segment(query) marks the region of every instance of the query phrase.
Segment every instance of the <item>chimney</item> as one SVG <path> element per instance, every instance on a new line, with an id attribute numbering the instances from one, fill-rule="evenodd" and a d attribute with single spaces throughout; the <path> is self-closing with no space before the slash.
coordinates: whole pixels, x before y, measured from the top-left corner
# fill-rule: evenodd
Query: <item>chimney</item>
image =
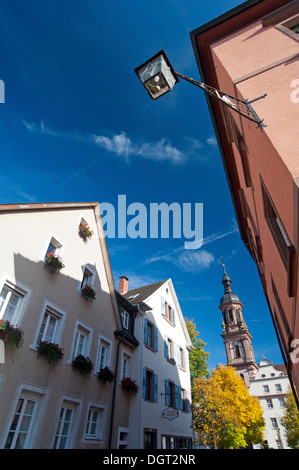
<path id="1" fill-rule="evenodd" d="M 127 277 L 125 276 L 121 276 L 119 282 L 119 293 L 122 294 L 126 293 L 128 290 L 128 281 L 129 281 Z"/>

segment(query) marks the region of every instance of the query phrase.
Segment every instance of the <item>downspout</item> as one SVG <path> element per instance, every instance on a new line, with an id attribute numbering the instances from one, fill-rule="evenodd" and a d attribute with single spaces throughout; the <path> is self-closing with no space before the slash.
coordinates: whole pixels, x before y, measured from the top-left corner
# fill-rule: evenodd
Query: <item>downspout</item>
<path id="1" fill-rule="evenodd" d="M 117 349 L 115 365 L 115 377 L 113 389 L 112 403 L 111 407 L 110 426 L 109 432 L 108 449 L 111 449 L 112 432 L 113 428 L 113 424 L 115 407 L 116 386 L 117 384 L 117 376 L 119 360 L 119 354 L 120 344 L 124 341 L 123 338 L 118 342 Z"/>
<path id="2" fill-rule="evenodd" d="M 137 304 L 137 308 L 140 314 L 142 319 L 141 324 L 141 333 L 140 337 L 141 353 L 141 358 L 140 365 L 141 363 L 140 374 L 140 384 L 139 403 L 139 407 L 138 428 L 138 449 L 141 449 L 142 435 L 141 421 L 142 413 L 142 390 L 143 370 L 143 314 L 139 306 L 141 304 Z"/>

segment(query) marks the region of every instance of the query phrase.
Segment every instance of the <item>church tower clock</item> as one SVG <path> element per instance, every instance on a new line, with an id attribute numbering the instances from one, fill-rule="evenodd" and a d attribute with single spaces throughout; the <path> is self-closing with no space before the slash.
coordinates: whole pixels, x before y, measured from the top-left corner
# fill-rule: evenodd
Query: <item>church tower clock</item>
<path id="1" fill-rule="evenodd" d="M 222 323 L 222 333 L 221 335 L 224 341 L 227 359 L 227 365 L 232 366 L 236 369 L 237 374 L 243 378 L 247 387 L 250 385 L 250 378 L 257 373 L 258 367 L 256 364 L 251 341 L 252 337 L 244 320 L 242 311 L 243 305 L 236 294 L 233 293 L 231 287 L 231 280 L 226 272 L 224 263 L 222 264 L 224 273 L 222 279 L 222 283 L 224 287 L 224 294 L 220 301 L 219 309 L 221 310 L 223 316 Z"/>

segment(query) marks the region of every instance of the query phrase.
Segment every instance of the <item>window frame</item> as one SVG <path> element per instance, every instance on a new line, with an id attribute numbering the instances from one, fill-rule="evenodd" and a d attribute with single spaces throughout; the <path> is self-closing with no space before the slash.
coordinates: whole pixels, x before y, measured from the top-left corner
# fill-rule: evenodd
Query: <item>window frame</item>
<path id="1" fill-rule="evenodd" d="M 158 351 L 158 329 L 156 325 L 150 320 L 146 318 L 143 318 L 143 341 L 146 347 L 155 352 Z"/>
<path id="2" fill-rule="evenodd" d="M 78 290 L 81 291 L 85 286 L 86 285 L 94 286 L 95 278 L 95 271 L 88 265 L 84 265 L 82 268 L 82 276 L 80 284 L 79 282 Z M 84 281 L 85 277 L 85 274 L 87 274 L 87 281 Z"/>
<path id="3" fill-rule="evenodd" d="M 69 397 L 63 393 L 58 409 L 57 407 L 57 412 L 53 435 L 51 449 L 60 449 L 55 444 L 58 428 L 59 421 L 62 409 L 67 409 L 67 406 L 70 406 L 72 410 L 72 419 L 69 428 L 70 432 L 67 437 L 65 449 L 73 449 L 73 443 L 76 437 L 76 433 L 79 421 L 81 405 L 83 400 L 79 399 L 74 399 L 73 397 Z"/>
<path id="4" fill-rule="evenodd" d="M 45 410 L 46 404 L 49 394 L 49 390 L 29 384 L 25 383 L 20 383 L 16 393 L 15 398 L 12 404 L 7 424 L 4 430 L 1 444 L 1 448 L 4 449 L 10 432 L 20 399 L 23 398 L 34 400 L 36 404 L 34 412 L 28 429 L 28 433 L 26 438 L 24 442 L 24 449 L 29 449 L 33 448 L 34 443 L 39 436 L 39 431 L 42 421 L 43 414 Z"/>
<path id="5" fill-rule="evenodd" d="M 130 313 L 128 311 L 121 307 L 120 312 L 123 329 L 124 327 L 127 330 L 129 330 L 130 322 Z"/>
<path id="6" fill-rule="evenodd" d="M 100 334 L 98 341 L 97 354 L 97 358 L 96 367 L 94 371 L 95 374 L 101 370 L 99 369 L 106 367 L 110 367 L 112 350 L 112 342 L 110 341 L 106 338 L 101 335 Z M 105 351 L 106 349 L 103 365 L 101 365 L 101 355 L 102 357 L 101 351 L 102 347 L 105 347 Z"/>
<path id="7" fill-rule="evenodd" d="M 265 218 L 270 231 L 285 268 L 287 269 L 290 262 L 290 256 L 295 249 L 291 242 L 289 237 L 277 210 L 265 185 L 261 177 L 260 176 L 262 194 L 264 213 Z"/>
<path id="8" fill-rule="evenodd" d="M 32 344 L 30 345 L 30 349 L 37 351 L 39 344 L 39 339 L 44 317 L 47 312 L 54 317 L 56 317 L 57 321 L 55 331 L 53 338 L 51 342 L 59 344 L 61 339 L 65 320 L 66 316 L 66 312 L 51 302 L 47 299 L 45 299 L 40 312 L 39 318 L 36 329 Z M 42 342 L 45 339 L 41 339 Z"/>
<path id="9" fill-rule="evenodd" d="M 103 440 L 105 420 L 105 406 L 101 404 L 90 402 L 88 404 L 85 422 L 84 440 L 90 442 L 90 441 L 94 442 Z M 90 421 L 89 419 L 91 411 L 92 413 L 97 412 L 98 414 L 99 419 L 96 425 L 96 432 L 94 433 L 89 433 L 87 432 L 87 428 L 91 429 L 90 428 L 90 424 L 89 426 Z"/>
<path id="10" fill-rule="evenodd" d="M 90 352 L 90 348 L 92 339 L 92 330 L 87 326 L 81 322 L 77 320 L 74 330 L 71 350 L 71 354 L 70 358 L 68 362 L 72 363 L 73 359 L 79 355 L 81 354 L 85 357 L 88 357 Z M 80 334 L 84 338 L 83 351 L 80 352 L 80 342 L 78 342 L 78 334 Z"/>
<path id="11" fill-rule="evenodd" d="M 157 402 L 158 402 L 158 376 L 153 370 L 146 367 L 144 367 L 142 371 L 142 398 L 147 401 L 152 403 Z"/>
<path id="12" fill-rule="evenodd" d="M 122 355 L 120 379 L 119 383 L 121 383 L 122 380 L 127 377 L 130 377 L 131 371 L 131 364 L 132 356 L 126 351 L 122 351 Z"/>
<path id="13" fill-rule="evenodd" d="M 17 308 L 13 313 L 12 318 L 8 321 L 12 324 L 21 326 L 25 313 L 31 297 L 33 291 L 31 288 L 15 278 L 15 277 L 3 271 L 0 281 L 0 293 L 5 286 L 14 291 L 21 297 L 19 304 Z M 0 313 L 0 319 L 2 319 L 1 313 L 3 309 L 2 305 Z"/>
<path id="14" fill-rule="evenodd" d="M 42 257 L 43 261 L 46 261 L 47 257 L 47 254 L 51 252 L 49 249 L 49 248 L 51 244 L 54 248 L 54 253 L 57 255 L 61 256 L 63 247 L 63 245 L 58 239 L 58 237 L 52 234 L 48 237 L 49 241 L 43 253 L 44 253 Z"/>

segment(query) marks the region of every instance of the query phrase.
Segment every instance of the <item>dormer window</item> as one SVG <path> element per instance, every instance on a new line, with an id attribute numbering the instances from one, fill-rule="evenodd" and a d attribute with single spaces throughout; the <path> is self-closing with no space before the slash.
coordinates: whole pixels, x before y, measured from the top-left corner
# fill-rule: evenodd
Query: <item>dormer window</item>
<path id="1" fill-rule="evenodd" d="M 129 314 L 126 310 L 122 309 L 121 310 L 121 314 L 122 324 L 125 329 L 129 329 Z"/>

